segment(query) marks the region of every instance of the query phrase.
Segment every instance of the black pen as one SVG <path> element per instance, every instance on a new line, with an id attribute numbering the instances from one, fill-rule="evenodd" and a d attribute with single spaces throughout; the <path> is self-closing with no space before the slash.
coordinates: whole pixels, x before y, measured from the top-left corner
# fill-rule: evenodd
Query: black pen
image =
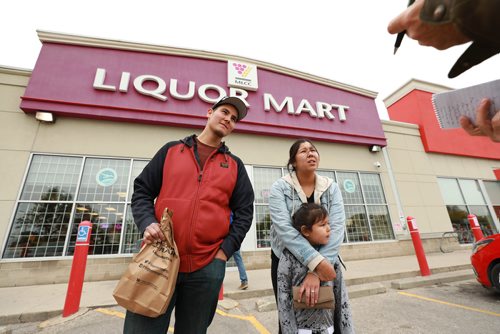
<path id="1" fill-rule="evenodd" d="M 394 53 L 392 54 L 396 54 L 396 53 L 402 42 L 403 38 L 406 33 L 406 29 L 405 31 L 399 32 L 397 35 L 396 41 L 394 47 Z M 414 0 L 409 0 L 408 6 L 406 7 L 410 7 L 414 2 Z"/>

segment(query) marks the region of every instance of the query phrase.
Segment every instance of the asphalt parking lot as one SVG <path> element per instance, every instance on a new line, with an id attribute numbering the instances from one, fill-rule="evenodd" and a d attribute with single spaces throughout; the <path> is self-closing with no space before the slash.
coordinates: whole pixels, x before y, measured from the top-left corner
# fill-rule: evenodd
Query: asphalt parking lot
<path id="1" fill-rule="evenodd" d="M 463 281 L 407 290 L 399 290 L 389 289 L 387 293 L 352 299 L 351 303 L 353 311 L 356 333 L 442 333 L 446 334 L 469 333 L 497 333 L 500 326 L 500 294 L 483 288 L 474 280 Z M 72 320 L 59 323 L 55 318 L 43 323 L 34 323 L 10 325 L 5 329 L 13 334 L 42 333 L 122 333 L 124 310 L 120 307 L 109 307 L 89 310 L 82 312 Z M 258 312 L 255 303 L 263 297 L 240 300 L 237 307 L 227 310 L 219 307 L 208 333 L 254 333 L 258 334 L 277 333 L 277 311 Z M 48 325 L 42 329 L 40 325 Z"/>

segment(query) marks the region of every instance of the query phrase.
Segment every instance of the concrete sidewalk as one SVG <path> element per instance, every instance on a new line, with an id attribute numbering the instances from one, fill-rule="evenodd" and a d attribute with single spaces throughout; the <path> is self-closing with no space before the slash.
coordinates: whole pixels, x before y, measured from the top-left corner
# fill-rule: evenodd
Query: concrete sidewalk
<path id="1" fill-rule="evenodd" d="M 403 256 L 354 261 L 346 261 L 347 269 L 344 274 L 351 298 L 377 293 L 383 293 L 387 288 L 405 289 L 418 286 L 475 278 L 470 263 L 471 249 L 464 249 L 445 254 L 441 253 L 427 253 L 427 260 L 432 276 L 421 277 L 418 263 L 415 256 Z M 64 306 L 67 288 L 67 284 L 44 285 L 4 288 L 0 288 L 0 325 L 24 322 L 42 321 L 61 314 Z M 251 270 L 247 272 L 249 283 L 249 290 L 241 291 L 237 289 L 240 283 L 237 268 L 231 269 L 226 272 L 224 283 L 224 296 L 228 299 L 241 299 L 272 295 L 272 286 L 270 276 L 270 269 Z M 112 292 L 118 281 L 112 281 L 88 282 L 84 283 L 80 307 L 95 308 L 116 305 Z"/>

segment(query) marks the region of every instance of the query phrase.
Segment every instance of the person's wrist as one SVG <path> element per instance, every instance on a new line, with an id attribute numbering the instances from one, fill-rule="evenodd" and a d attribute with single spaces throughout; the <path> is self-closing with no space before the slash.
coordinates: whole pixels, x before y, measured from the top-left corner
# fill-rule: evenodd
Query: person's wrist
<path id="1" fill-rule="evenodd" d="M 316 279 L 317 277 L 319 281 L 320 279 L 320 278 L 318 274 L 314 271 L 309 271 L 308 274 L 312 274 L 311 275 L 316 277 Z"/>
<path id="2" fill-rule="evenodd" d="M 219 249 L 218 252 L 217 252 L 215 257 L 225 261 L 227 261 L 227 257 L 222 249 Z"/>

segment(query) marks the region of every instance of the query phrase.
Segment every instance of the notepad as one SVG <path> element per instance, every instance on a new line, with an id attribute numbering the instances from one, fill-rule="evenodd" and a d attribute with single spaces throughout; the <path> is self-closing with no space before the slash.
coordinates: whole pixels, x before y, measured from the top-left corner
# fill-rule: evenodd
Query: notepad
<path id="1" fill-rule="evenodd" d="M 500 80 L 495 80 L 490 82 L 442 93 L 433 94 L 432 98 L 432 102 L 439 124 L 441 128 L 460 128 L 459 118 L 462 114 L 470 118 L 473 123 L 475 123 L 476 113 L 476 109 L 483 98 L 489 98 L 492 102 L 489 114 L 491 119 L 497 108 L 500 108 Z"/>

